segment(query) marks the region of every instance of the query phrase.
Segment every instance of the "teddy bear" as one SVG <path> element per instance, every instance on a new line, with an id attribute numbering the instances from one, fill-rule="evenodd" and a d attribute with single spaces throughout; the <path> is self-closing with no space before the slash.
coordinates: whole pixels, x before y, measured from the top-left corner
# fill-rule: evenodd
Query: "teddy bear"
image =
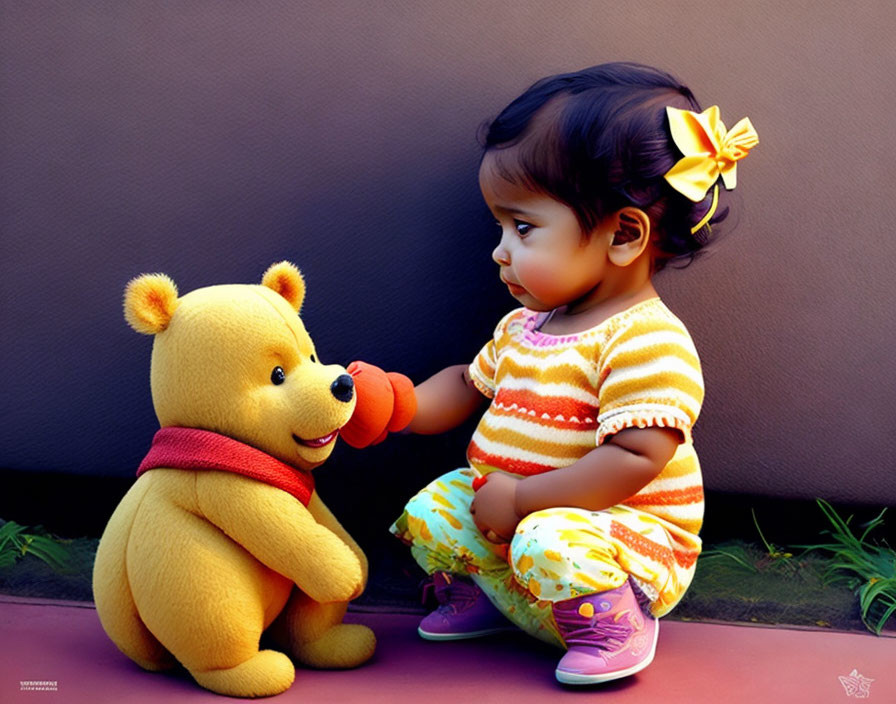
<path id="1" fill-rule="evenodd" d="M 260 285 L 222 285 L 200 288 L 180 297 L 174 281 L 162 274 L 147 274 L 130 281 L 125 292 L 125 318 L 136 331 L 154 336 L 150 378 L 153 403 L 160 425 L 134 483 L 111 516 L 97 550 L 93 578 L 94 599 L 101 624 L 117 647 L 144 669 L 158 672 L 182 664 L 200 686 L 221 694 L 239 697 L 271 696 L 287 690 L 295 680 L 295 662 L 318 668 L 350 668 L 364 663 L 374 653 L 376 638 L 367 626 L 342 623 L 349 602 L 361 594 L 368 574 L 366 556 L 316 493 L 311 472 L 328 458 L 341 431 L 355 447 L 364 447 L 409 424 L 414 412 L 413 386 L 408 378 L 359 362 L 347 368 L 321 363 L 299 315 L 306 292 L 303 277 L 293 263 L 280 262 L 267 269 Z M 279 649 L 260 649 L 262 634 Z"/>

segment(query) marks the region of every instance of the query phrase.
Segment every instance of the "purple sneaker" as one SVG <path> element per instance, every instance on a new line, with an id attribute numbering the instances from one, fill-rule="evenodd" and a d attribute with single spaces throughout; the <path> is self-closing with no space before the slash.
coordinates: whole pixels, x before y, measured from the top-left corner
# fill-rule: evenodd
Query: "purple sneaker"
<path id="1" fill-rule="evenodd" d="M 418 627 L 418 632 L 421 637 L 428 640 L 455 640 L 478 637 L 514 629 L 513 625 L 494 607 L 486 596 L 478 587 L 467 580 L 444 572 L 434 572 L 432 584 L 439 606 L 421 621 Z"/>
<path id="2" fill-rule="evenodd" d="M 555 603 L 553 607 L 554 620 L 568 647 L 568 651 L 560 661 L 555 671 L 556 679 L 567 684 L 591 684 L 605 682 L 629 676 L 647 667 L 654 658 L 658 632 L 658 620 L 644 613 L 630 583 L 627 582 L 617 589 Z"/>

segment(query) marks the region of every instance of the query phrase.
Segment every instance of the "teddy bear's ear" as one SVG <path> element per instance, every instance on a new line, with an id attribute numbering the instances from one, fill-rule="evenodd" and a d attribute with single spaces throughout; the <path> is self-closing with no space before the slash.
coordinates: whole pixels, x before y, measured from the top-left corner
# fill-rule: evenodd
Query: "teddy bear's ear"
<path id="1" fill-rule="evenodd" d="M 145 274 L 130 281 L 125 289 L 124 312 L 127 322 L 135 331 L 145 334 L 155 335 L 166 329 L 178 305 L 178 291 L 174 282 L 166 274 Z"/>
<path id="2" fill-rule="evenodd" d="M 289 261 L 281 261 L 270 266 L 262 277 L 262 284 L 276 292 L 288 301 L 297 312 L 301 310 L 305 294 L 305 285 L 304 280 L 298 268 Z"/>

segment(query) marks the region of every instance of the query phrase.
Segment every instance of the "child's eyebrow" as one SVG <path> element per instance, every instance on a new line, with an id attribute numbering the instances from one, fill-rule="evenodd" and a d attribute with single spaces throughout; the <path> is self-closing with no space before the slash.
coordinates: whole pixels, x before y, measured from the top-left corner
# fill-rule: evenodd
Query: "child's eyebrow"
<path id="1" fill-rule="evenodd" d="M 511 215 L 516 215 L 526 217 L 531 217 L 535 215 L 535 213 L 520 208 L 495 204 L 492 210 Z"/>

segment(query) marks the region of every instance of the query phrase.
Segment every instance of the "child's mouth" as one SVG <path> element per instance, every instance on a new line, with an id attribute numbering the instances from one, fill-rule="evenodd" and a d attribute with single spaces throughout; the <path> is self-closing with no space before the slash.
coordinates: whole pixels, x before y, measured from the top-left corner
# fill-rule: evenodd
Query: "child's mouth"
<path id="1" fill-rule="evenodd" d="M 512 295 L 517 296 L 525 293 L 525 288 L 517 284 L 512 283 L 504 280 L 505 285 L 507 286 L 509 291 Z"/>

